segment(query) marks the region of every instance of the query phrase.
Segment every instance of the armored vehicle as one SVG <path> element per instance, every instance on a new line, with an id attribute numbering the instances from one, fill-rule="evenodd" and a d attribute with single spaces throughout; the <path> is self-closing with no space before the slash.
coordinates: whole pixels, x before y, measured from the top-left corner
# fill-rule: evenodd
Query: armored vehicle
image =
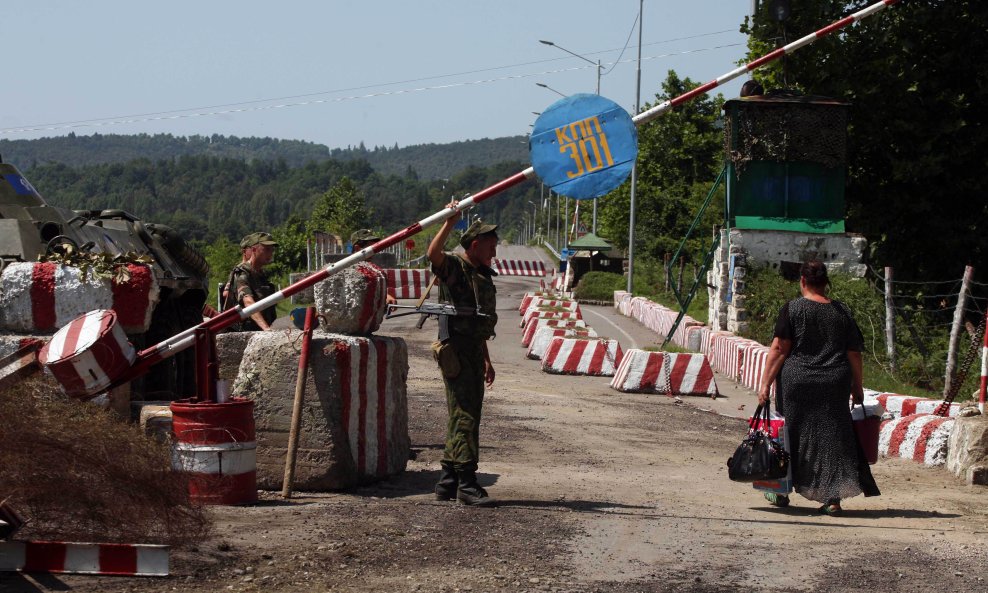
<path id="1" fill-rule="evenodd" d="M 138 349 L 155 344 L 202 321 L 202 311 L 207 295 L 208 266 L 202 255 L 188 244 L 171 228 L 142 221 L 130 213 L 117 209 L 95 210 L 70 210 L 49 205 L 17 168 L 0 160 L 0 269 L 14 261 L 32 262 L 67 243 L 79 251 L 104 252 L 114 255 L 132 253 L 149 256 L 154 260 L 150 265 L 159 283 L 160 299 L 153 312 L 150 327 L 144 334 L 127 336 Z M 190 350 L 159 364 L 144 379 L 133 384 L 135 399 L 172 399 L 192 396 L 194 388 L 194 353 Z"/>

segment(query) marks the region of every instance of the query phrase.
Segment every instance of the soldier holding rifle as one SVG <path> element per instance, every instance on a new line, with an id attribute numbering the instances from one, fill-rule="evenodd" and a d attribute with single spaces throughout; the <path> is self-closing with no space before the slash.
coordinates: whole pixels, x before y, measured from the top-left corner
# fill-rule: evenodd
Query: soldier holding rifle
<path id="1" fill-rule="evenodd" d="M 495 502 L 477 482 L 476 473 L 479 457 L 479 429 L 485 386 L 493 383 L 495 376 L 486 341 L 494 337 L 494 330 L 497 319 L 493 278 L 497 274 L 490 267 L 497 245 L 496 226 L 476 221 L 464 233 L 459 243 L 465 250 L 462 255 L 443 251 L 446 240 L 460 218 L 458 213 L 446 220 L 429 246 L 427 253 L 433 272 L 440 282 L 440 298 L 458 309 L 473 310 L 475 314 L 450 316 L 433 348 L 445 385 L 449 415 L 441 475 L 435 490 L 437 500 L 450 500 L 455 498 L 465 505 L 492 506 Z M 455 208 L 458 202 L 454 200 L 446 207 Z"/>

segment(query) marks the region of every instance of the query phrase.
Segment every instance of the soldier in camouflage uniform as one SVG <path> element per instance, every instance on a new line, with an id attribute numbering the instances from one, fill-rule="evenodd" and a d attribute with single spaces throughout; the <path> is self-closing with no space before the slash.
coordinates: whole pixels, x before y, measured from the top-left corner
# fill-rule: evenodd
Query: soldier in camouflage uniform
<path id="1" fill-rule="evenodd" d="M 440 282 L 440 297 L 457 307 L 475 310 L 476 315 L 458 315 L 449 318 L 449 337 L 440 344 L 433 344 L 445 386 L 449 415 L 441 476 L 435 490 L 437 500 L 449 500 L 455 497 L 464 505 L 491 506 L 495 502 L 477 482 L 476 475 L 479 457 L 479 430 L 485 386 L 493 383 L 495 375 L 486 342 L 493 337 L 497 319 L 493 278 L 497 274 L 490 267 L 497 245 L 496 226 L 478 221 L 472 224 L 462 236 L 460 243 L 465 250 L 462 255 L 443 251 L 446 240 L 460 217 L 458 213 L 447 220 L 429 246 L 427 254 L 432 264 L 432 271 Z M 447 207 L 455 207 L 458 202 L 454 201 Z"/>
<path id="2" fill-rule="evenodd" d="M 244 260 L 233 269 L 226 287 L 223 309 L 229 309 L 238 305 L 245 307 L 252 305 L 275 292 L 275 288 L 262 269 L 273 260 L 274 248 L 278 245 L 268 232 L 255 232 L 244 237 L 240 244 Z M 268 331 L 276 316 L 276 308 L 272 306 L 262 311 L 256 312 L 239 324 L 239 331 Z"/>

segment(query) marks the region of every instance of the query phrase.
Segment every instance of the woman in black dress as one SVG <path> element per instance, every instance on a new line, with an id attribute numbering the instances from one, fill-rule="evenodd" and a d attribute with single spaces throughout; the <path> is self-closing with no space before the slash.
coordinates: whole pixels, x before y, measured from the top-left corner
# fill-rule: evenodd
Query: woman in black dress
<path id="1" fill-rule="evenodd" d="M 800 267 L 800 286 L 802 297 L 788 302 L 780 312 L 758 396 L 761 404 L 768 404 L 771 385 L 779 374 L 777 397 L 778 409 L 785 416 L 789 439 L 794 490 L 807 499 L 823 503 L 820 512 L 833 516 L 841 512 L 840 500 L 861 494 L 874 497 L 880 494 L 854 433 L 849 408 L 849 394 L 856 404 L 863 403 L 862 362 L 863 337 L 847 306 L 826 296 L 828 280 L 826 267 L 820 261 L 809 261 Z M 766 493 L 767 500 L 778 506 L 788 506 L 788 497 Z"/>

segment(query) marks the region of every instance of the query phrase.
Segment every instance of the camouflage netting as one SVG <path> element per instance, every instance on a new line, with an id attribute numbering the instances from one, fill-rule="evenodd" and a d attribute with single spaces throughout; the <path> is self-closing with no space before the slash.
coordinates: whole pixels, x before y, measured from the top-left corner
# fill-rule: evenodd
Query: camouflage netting
<path id="1" fill-rule="evenodd" d="M 846 162 L 846 144 L 847 110 L 844 106 L 834 105 L 753 102 L 738 104 L 736 118 L 727 117 L 725 127 L 725 149 L 738 173 L 742 172 L 749 161 L 793 162 L 798 161 L 816 162 L 828 168 L 843 167 Z M 735 119 L 738 127 L 736 145 L 732 147 Z"/>
<path id="2" fill-rule="evenodd" d="M 190 505 L 185 477 L 170 470 L 170 448 L 145 436 L 136 426 L 122 422 L 108 410 L 66 399 L 38 381 L 26 381 L 0 393 L 0 498 L 6 499 L 30 522 L 15 536 L 19 539 L 166 544 L 177 546 L 200 540 L 208 533 L 209 522 L 202 508 Z"/>

